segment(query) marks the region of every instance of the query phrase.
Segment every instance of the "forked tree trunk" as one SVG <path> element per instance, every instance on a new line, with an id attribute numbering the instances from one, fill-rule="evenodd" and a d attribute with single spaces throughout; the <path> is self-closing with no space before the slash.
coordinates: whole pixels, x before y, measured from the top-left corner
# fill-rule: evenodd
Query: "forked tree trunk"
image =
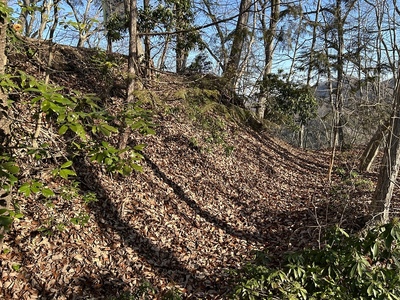
<path id="1" fill-rule="evenodd" d="M 372 217 L 377 219 L 385 224 L 389 220 L 390 206 L 394 188 L 397 178 L 400 166 L 400 92 L 399 77 L 398 75 L 393 110 L 391 121 L 391 130 L 388 136 L 388 142 L 382 160 L 380 172 L 376 188 L 374 197 L 371 204 L 371 209 Z"/>
<path id="2" fill-rule="evenodd" d="M 381 124 L 369 142 L 362 155 L 360 159 L 359 171 L 364 172 L 368 172 L 370 169 L 379 151 L 380 146 L 382 145 L 385 137 L 389 131 L 390 127 L 390 119 L 383 124 Z"/>

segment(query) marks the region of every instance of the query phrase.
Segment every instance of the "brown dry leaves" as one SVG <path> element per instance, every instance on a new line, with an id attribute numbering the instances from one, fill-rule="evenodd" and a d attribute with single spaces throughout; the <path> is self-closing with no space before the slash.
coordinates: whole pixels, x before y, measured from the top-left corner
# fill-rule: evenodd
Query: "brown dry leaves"
<path id="1" fill-rule="evenodd" d="M 287 145 L 268 137 L 245 131 L 233 124 L 234 133 L 227 135 L 227 142 L 235 147 L 231 155 L 226 155 L 222 145 L 209 145 L 205 142 L 198 147 L 212 147 L 210 151 L 193 149 L 188 141 L 194 136 L 202 136 L 198 129 L 189 122 L 181 122 L 169 115 L 160 126 L 156 135 L 142 138 L 148 145 L 145 152 L 144 172 L 127 178 L 105 175 L 100 168 L 83 162 L 77 173 L 86 187 L 100 195 L 100 200 L 87 208 L 81 203 L 77 202 L 68 209 L 79 211 L 87 210 L 91 221 L 85 226 L 67 226 L 62 231 L 53 226 L 47 234 L 37 231 L 45 220 L 52 220 L 53 224 L 68 223 L 68 219 L 74 215 L 73 211 L 66 211 L 56 205 L 49 216 L 42 215 L 46 208 L 44 203 L 36 199 L 21 205 L 26 217 L 15 224 L 13 232 L 6 241 L 8 252 L 1 257 L 2 279 L 0 289 L 3 297 L 13 299 L 33 299 L 38 296 L 51 299 L 85 298 L 90 297 L 100 298 L 128 291 L 133 291 L 145 280 L 150 282 L 161 291 L 176 286 L 189 298 L 213 298 L 227 293 L 227 269 L 238 267 L 252 256 L 252 251 L 266 248 L 279 252 L 288 248 L 290 244 L 300 247 L 310 241 L 298 239 L 299 234 L 308 233 L 313 222 L 309 209 L 311 201 L 322 199 L 324 191 L 325 155 L 298 152 Z"/>
<path id="2" fill-rule="evenodd" d="M 267 134 L 259 134 L 226 120 L 223 143 L 206 142 L 210 132 L 201 129 L 179 109 L 179 99 L 164 104 L 170 106 L 169 113 L 159 113 L 154 121 L 159 125 L 156 136 L 131 136 L 131 142 L 135 144 L 144 142 L 148 144 L 145 150 L 144 173 L 125 177 L 105 174 L 99 166 L 91 164 L 83 159 L 78 164 L 77 172 L 83 192 L 90 191 L 97 193 L 99 201 L 88 206 L 75 199 L 61 201 L 59 197 L 46 201 L 36 198 L 24 199 L 20 204 L 25 217 L 15 223 L 13 230 L 5 239 L 6 251 L 0 254 L 0 299 L 100 299 L 121 294 L 125 291 L 134 292 L 148 280 L 161 294 L 172 288 L 180 290 L 185 298 L 202 299 L 225 298 L 229 290 L 228 269 L 238 267 L 252 258 L 252 251 L 267 248 L 273 255 L 314 243 L 318 233 L 316 218 L 322 215 L 319 225 L 326 224 L 325 215 L 329 188 L 325 183 L 328 159 L 328 153 L 297 150 Z M 80 213 L 88 214 L 90 221 L 85 225 L 72 225 L 69 220 Z M 159 88 L 160 100 L 163 100 L 163 88 Z M 47 182 L 57 187 L 60 183 Z"/>

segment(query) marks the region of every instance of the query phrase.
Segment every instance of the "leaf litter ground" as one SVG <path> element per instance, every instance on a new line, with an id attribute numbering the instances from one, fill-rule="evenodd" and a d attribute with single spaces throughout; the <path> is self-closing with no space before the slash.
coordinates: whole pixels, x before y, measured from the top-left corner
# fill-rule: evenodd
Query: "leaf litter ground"
<path id="1" fill-rule="evenodd" d="M 99 201 L 87 205 L 73 198 L 67 201 L 56 198 L 48 200 L 32 197 L 19 201 L 25 217 L 15 223 L 11 233 L 6 236 L 4 251 L 0 254 L 1 264 L 0 299 L 105 299 L 127 292 L 135 292 L 147 282 L 161 295 L 169 290 L 179 290 L 186 299 L 227 299 L 230 287 L 229 269 L 239 268 L 253 257 L 254 251 L 267 249 L 270 255 L 278 257 L 286 251 L 300 249 L 309 246 L 318 246 L 318 237 L 327 225 L 339 223 L 350 228 L 357 227 L 371 193 L 364 191 L 360 194 L 356 187 L 342 188 L 340 177 L 335 176 L 336 183 L 328 185 L 326 181 L 328 168 L 329 152 L 298 150 L 266 133 L 255 132 L 230 120 L 225 121 L 223 143 L 213 143 L 208 138 L 210 133 L 188 117 L 179 99 L 163 99 L 171 90 L 171 76 L 165 79 L 165 85 L 159 83 L 156 89 L 161 101 L 165 101 L 164 111 L 156 113 L 154 122 L 158 125 L 156 135 L 144 137 L 132 134 L 130 144 L 144 143 L 148 145 L 144 151 L 143 172 L 126 177 L 107 174 L 101 167 L 82 158 L 76 169 L 80 183 L 78 189 L 81 193 L 94 192 Z M 88 223 L 71 225 L 69 220 L 81 216 L 90 216 Z M 65 71 L 53 76 L 53 81 L 64 79 L 63 85 L 68 83 Z M 121 99 L 113 96 L 108 105 L 117 107 Z M 69 74 L 75 81 L 71 85 L 76 89 L 80 81 Z M 48 182 L 56 189 L 60 182 Z M 45 170 L 41 170 L 43 180 L 47 179 Z"/>

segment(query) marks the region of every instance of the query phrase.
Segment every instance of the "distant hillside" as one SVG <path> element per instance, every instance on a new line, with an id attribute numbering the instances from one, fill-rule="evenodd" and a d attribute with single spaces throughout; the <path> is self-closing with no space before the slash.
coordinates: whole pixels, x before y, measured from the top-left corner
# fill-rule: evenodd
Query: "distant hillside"
<path id="1" fill-rule="evenodd" d="M 370 82 L 363 82 L 361 84 L 354 78 L 347 81 L 343 88 L 343 93 L 344 105 L 343 109 L 345 140 L 345 144 L 350 147 L 357 147 L 366 145 L 377 129 L 379 123 L 389 118 L 392 107 L 394 85 L 393 80 L 387 80 L 381 83 L 379 87 L 376 83 Z M 317 116 L 314 120 L 310 120 L 306 127 L 306 147 L 314 149 L 328 148 L 331 141 L 333 112 L 332 101 L 335 103 L 335 94 L 331 99 L 330 94 L 329 82 L 321 82 L 316 86 L 315 95 L 318 101 L 318 109 Z M 283 134 L 282 137 L 294 144 L 291 130 L 288 134 Z M 335 90 L 335 82 L 332 89 Z"/>
<path id="2" fill-rule="evenodd" d="M 50 145 L 53 156 L 35 160 L 25 153 L 19 153 L 22 181 L 38 177 L 56 193 L 50 197 L 34 194 L 17 199 L 24 217 L 16 222 L 5 240 L 6 251 L 0 254 L 2 275 L 0 286 L 0 299 L 110 299 L 126 293 L 140 296 L 147 292 L 150 299 L 180 293 L 184 299 L 223 299 L 228 297 L 231 288 L 228 269 L 238 268 L 253 257 L 254 251 L 267 249 L 273 257 L 279 257 L 285 251 L 316 244 L 319 234 L 329 224 L 339 223 L 351 230 L 361 225 L 363 212 L 373 189 L 372 181 L 357 185 L 348 175 L 352 168 L 352 156 L 343 155 L 331 186 L 326 181 L 329 152 L 298 150 L 268 134 L 266 129 L 255 131 L 254 122 L 250 114 L 236 107 L 228 107 L 218 102 L 219 89 L 216 78 L 201 76 L 184 77 L 171 74 L 156 73 L 137 95 L 144 107 L 152 110 L 157 134 L 144 136 L 132 131 L 127 142 L 132 146 L 143 143 L 147 145 L 143 152 L 143 172 L 125 176 L 107 172 L 104 167 L 80 155 L 74 157 L 75 183 L 67 190 L 65 180 L 51 176 L 52 170 L 71 155 L 51 118 L 45 120 L 38 141 Z M 112 112 L 120 110 L 124 103 L 125 64 L 122 56 L 107 57 L 103 52 L 55 45 L 56 54 L 50 77 L 52 85 L 61 86 L 67 99 L 73 90 L 97 94 L 103 109 Z M 48 49 L 47 45 L 31 41 L 9 46 L 8 72 L 15 74 L 20 69 L 37 78 L 44 79 Z M 35 123 L 26 107 L 26 94 L 10 94 L 14 103 L 10 114 L 15 121 L 14 132 L 17 137 L 23 132 L 35 132 Z M 118 142 L 118 135 L 111 135 L 109 142 L 115 146 Z"/>

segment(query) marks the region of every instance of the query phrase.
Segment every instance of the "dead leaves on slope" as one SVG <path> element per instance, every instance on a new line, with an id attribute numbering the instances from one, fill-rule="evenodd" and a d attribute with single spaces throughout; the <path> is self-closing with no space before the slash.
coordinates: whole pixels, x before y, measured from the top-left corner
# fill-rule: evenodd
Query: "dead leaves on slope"
<path id="1" fill-rule="evenodd" d="M 6 299 L 82 299 L 93 298 L 100 299 L 128 292 L 135 293 L 148 281 L 157 289 L 154 295 L 175 288 L 183 293 L 185 298 L 201 299 L 224 298 L 229 288 L 228 269 L 239 267 L 253 256 L 253 251 L 266 248 L 273 254 L 281 254 L 286 250 L 304 247 L 318 236 L 315 209 L 321 207 L 318 217 L 322 215 L 329 189 L 324 182 L 326 171 L 326 154 L 296 151 L 284 143 L 241 129 L 234 123 L 226 125 L 231 129 L 224 136 L 224 144 L 207 141 L 207 134 L 178 114 L 164 118 L 156 136 L 138 137 L 132 142 L 149 144 L 145 151 L 144 172 L 126 178 L 104 173 L 99 166 L 81 160 L 76 171 L 81 182 L 80 189 L 96 193 L 99 200 L 88 206 L 76 199 L 66 201 L 55 197 L 50 208 L 40 199 L 29 198 L 20 204 L 26 217 L 15 224 L 13 232 L 6 238 L 7 252 L 1 254 L 1 272 L 0 295 Z M 90 221 L 86 224 L 70 224 L 71 218 L 79 216 L 80 212 L 88 215 Z M 234 146 L 230 152 L 226 152 L 226 145 Z"/>

